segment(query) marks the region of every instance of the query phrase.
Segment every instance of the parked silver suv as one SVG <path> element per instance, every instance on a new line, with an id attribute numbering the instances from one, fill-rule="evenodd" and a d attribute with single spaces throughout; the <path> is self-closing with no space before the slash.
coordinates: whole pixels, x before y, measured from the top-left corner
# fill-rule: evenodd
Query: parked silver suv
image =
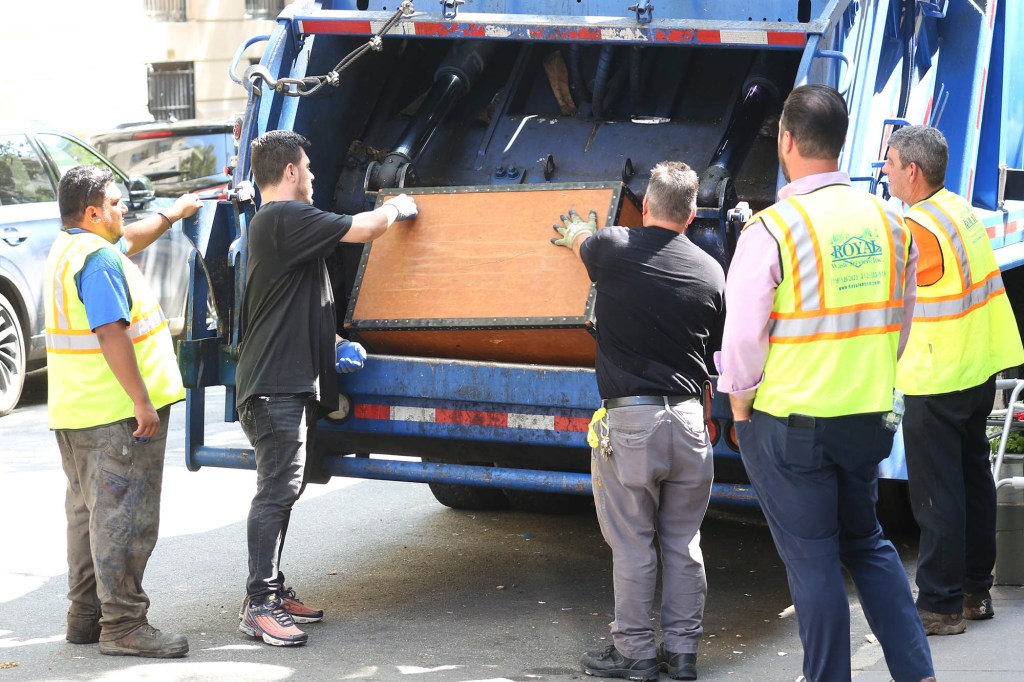
<path id="1" fill-rule="evenodd" d="M 10 126 L 0 123 L 0 417 L 16 407 L 22 391 L 26 372 L 43 366 L 46 360 L 43 306 L 44 265 L 51 246 L 61 227 L 57 198 L 57 185 L 64 172 L 77 165 L 88 164 L 111 169 L 129 208 L 125 222 L 131 222 L 171 205 L 172 199 L 156 198 L 152 183 L 144 176 L 130 177 L 89 145 L 69 134 L 53 131 Z M 174 228 L 133 259 L 146 275 L 160 299 L 162 308 L 169 319 L 172 334 L 178 337 L 183 327 L 187 287 L 189 244 L 178 228 Z"/>

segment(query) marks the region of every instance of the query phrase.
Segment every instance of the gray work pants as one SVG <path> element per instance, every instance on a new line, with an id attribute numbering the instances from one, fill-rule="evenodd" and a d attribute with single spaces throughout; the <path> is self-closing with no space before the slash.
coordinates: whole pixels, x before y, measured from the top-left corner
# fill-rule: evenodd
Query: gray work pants
<path id="1" fill-rule="evenodd" d="M 622 655 L 632 658 L 653 658 L 656 653 L 656 640 L 650 617 L 656 591 L 659 545 L 662 559 L 662 590 L 661 623 L 666 648 L 673 653 L 695 653 L 703 630 L 703 612 L 707 589 L 699 529 L 709 502 L 713 473 L 713 462 L 700 404 L 696 401 L 673 406 L 634 406 L 609 409 L 608 416 L 612 453 L 608 458 L 597 449 L 592 452 L 593 485 L 598 518 L 605 540 L 612 549 L 615 616 L 611 631 L 614 644 Z"/>
<path id="2" fill-rule="evenodd" d="M 146 623 L 150 601 L 142 586 L 144 572 L 157 540 L 167 427 L 170 406 L 158 410 L 161 430 L 146 443 L 137 442 L 131 433 L 138 427 L 134 418 L 82 430 L 56 430 L 55 434 L 68 482 L 66 495 L 68 579 L 71 616 L 88 620 L 99 617 L 102 641 L 116 640 Z"/>

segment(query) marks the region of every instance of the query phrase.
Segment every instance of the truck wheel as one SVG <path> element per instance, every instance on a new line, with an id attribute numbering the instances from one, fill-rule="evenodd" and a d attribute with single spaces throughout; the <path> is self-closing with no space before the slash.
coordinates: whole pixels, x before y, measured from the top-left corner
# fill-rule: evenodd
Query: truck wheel
<path id="1" fill-rule="evenodd" d="M 0 418 L 12 411 L 19 401 L 25 382 L 26 347 L 24 333 L 15 307 L 4 296 L 0 295 Z"/>
<path id="2" fill-rule="evenodd" d="M 453 509 L 486 511 L 500 509 L 507 506 L 507 500 L 500 489 L 477 486 L 434 483 L 428 483 L 429 488 L 436 500 L 443 505 Z M 438 462 L 439 460 L 423 458 L 423 462 Z"/>
<path id="3" fill-rule="evenodd" d="M 518 510 L 532 513 L 565 515 L 582 513 L 593 508 L 593 498 L 589 495 L 581 495 L 505 489 L 504 494 L 513 507 Z"/>

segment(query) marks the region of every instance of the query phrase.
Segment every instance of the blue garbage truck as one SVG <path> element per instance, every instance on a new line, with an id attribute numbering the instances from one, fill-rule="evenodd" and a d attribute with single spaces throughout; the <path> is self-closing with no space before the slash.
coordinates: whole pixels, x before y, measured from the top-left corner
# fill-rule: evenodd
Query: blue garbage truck
<path id="1" fill-rule="evenodd" d="M 840 166 L 867 191 L 888 195 L 881 165 L 890 131 L 904 124 L 931 123 L 951 142 L 947 187 L 971 199 L 985 222 L 1017 314 L 1023 321 L 1024 205 L 1024 91 L 1024 3 L 999 0 L 608 0 L 301 0 L 286 6 L 270 35 L 256 36 L 239 47 L 230 75 L 248 94 L 230 198 L 209 205 L 186 230 L 194 241 L 186 338 L 179 347 L 180 365 L 187 387 L 187 467 L 256 468 L 246 442 L 230 447 L 205 443 L 206 388 L 224 386 L 224 420 L 235 420 L 234 377 L 247 252 L 247 227 L 260 201 L 251 181 L 248 144 L 263 131 L 288 128 L 309 138 L 316 206 L 349 215 L 372 207 L 392 193 L 411 192 L 421 206 L 420 218 L 368 246 L 340 245 L 330 264 L 340 335 L 363 342 L 370 354 L 364 370 L 338 376 L 339 405 L 319 423 L 313 478 L 346 476 L 428 483 L 437 500 L 449 507 L 487 509 L 507 505 L 539 512 L 573 509 L 590 494 L 587 424 L 600 402 L 593 373 L 593 290 L 573 255 L 546 242 L 552 225 L 567 208 L 598 210 L 601 224 L 632 224 L 652 166 L 663 160 L 685 159 L 701 176 L 698 213 L 689 236 L 727 267 L 744 218 L 773 202 L 783 181 L 775 152 L 779 113 L 788 91 L 803 83 L 824 83 L 839 89 L 849 104 L 851 123 Z M 744 473 L 725 395 L 715 397 L 710 432 L 717 466 L 713 502 L 756 505 Z M 906 479 L 900 442 L 880 471 L 886 479 Z M 265 41 L 262 61 L 242 69 L 249 46 Z M 486 249 L 477 239 L 484 228 L 493 230 Z"/>

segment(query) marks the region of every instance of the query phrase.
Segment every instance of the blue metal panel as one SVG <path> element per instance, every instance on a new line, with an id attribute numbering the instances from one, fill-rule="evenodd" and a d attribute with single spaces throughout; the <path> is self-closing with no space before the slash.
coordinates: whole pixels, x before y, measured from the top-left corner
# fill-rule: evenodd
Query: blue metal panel
<path id="1" fill-rule="evenodd" d="M 1000 2 L 997 9 L 992 44 L 992 55 L 985 99 L 985 107 L 982 124 L 975 185 L 974 204 L 989 209 L 997 209 L 998 168 L 1001 163 L 1015 169 L 1024 167 L 1024 92 L 1020 85 L 1024 80 L 1024 2 Z"/>

